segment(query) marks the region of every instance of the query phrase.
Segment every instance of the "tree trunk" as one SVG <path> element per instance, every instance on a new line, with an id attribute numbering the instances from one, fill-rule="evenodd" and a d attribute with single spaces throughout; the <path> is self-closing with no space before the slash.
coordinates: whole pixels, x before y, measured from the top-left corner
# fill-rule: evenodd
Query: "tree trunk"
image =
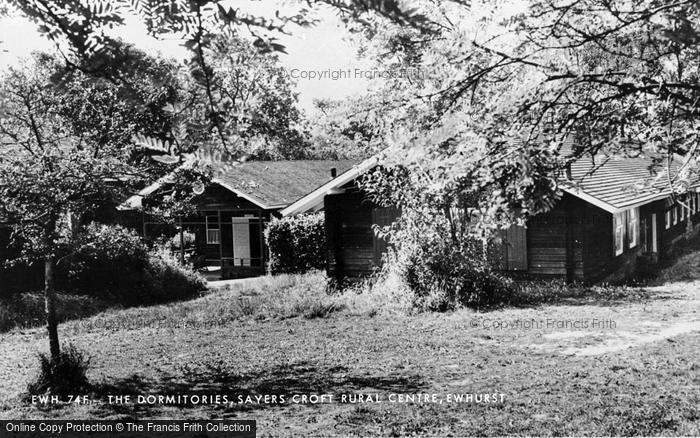
<path id="1" fill-rule="evenodd" d="M 49 338 L 50 352 L 52 360 L 56 362 L 59 358 L 60 350 L 57 327 L 56 306 L 56 302 L 55 279 L 54 275 L 55 261 L 52 256 L 48 256 L 45 260 L 45 307 L 47 322 L 47 329 Z"/>
<path id="2" fill-rule="evenodd" d="M 181 224 L 180 227 L 179 233 L 180 243 L 180 261 L 181 265 L 185 266 L 185 249 L 184 230 Z"/>

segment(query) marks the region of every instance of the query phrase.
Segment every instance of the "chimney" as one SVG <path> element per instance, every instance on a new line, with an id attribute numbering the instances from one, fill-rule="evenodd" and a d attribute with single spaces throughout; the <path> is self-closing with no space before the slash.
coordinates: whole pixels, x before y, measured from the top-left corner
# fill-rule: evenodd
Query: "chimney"
<path id="1" fill-rule="evenodd" d="M 337 176 L 337 169 L 334 167 L 330 169 L 331 177 L 334 178 Z"/>

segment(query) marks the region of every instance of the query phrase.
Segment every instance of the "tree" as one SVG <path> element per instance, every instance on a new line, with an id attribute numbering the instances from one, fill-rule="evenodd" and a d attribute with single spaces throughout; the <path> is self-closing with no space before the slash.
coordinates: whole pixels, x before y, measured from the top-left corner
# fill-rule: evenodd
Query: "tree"
<path id="1" fill-rule="evenodd" d="M 327 159 L 364 158 L 379 152 L 385 147 L 381 125 L 377 122 L 382 121 L 368 107 L 372 102 L 371 98 L 361 96 L 359 97 L 350 97 L 340 100 L 318 100 L 314 102 L 316 110 L 309 123 L 310 127 L 310 146 L 315 157 Z"/>
<path id="2" fill-rule="evenodd" d="M 426 0 L 415 4 L 419 12 L 435 25 L 429 30 L 409 28 L 378 17 L 384 24 L 380 31 L 363 31 L 364 52 L 375 61 L 377 70 L 393 72 L 416 70 L 416 75 L 396 75 L 383 80 L 383 90 L 374 94 L 371 109 L 382 108 L 381 124 L 392 127 L 385 143 L 394 144 L 391 163 L 410 167 L 430 191 L 440 188 L 443 198 L 457 206 L 467 199 L 479 206 L 484 225 L 511 222 L 549 209 L 560 195 L 560 183 L 570 162 L 585 156 L 611 157 L 644 154 L 657 160 L 648 184 L 663 179 L 676 189 L 693 176 L 698 143 L 698 45 L 700 41 L 697 20 L 700 10 L 695 2 L 664 3 L 651 0 L 570 2 L 562 0 L 533 0 L 520 3 L 464 3 Z M 684 154 L 685 170 L 675 175 L 666 164 L 677 157 Z"/>
<path id="3" fill-rule="evenodd" d="M 315 0 L 299 6 L 297 10 L 288 14 L 277 11 L 270 17 L 252 15 L 224 4 L 223 0 L 158 0 L 154 1 L 128 0 L 109 1 L 65 0 L 10 0 L 10 4 L 37 24 L 39 31 L 54 43 L 68 67 L 79 70 L 86 74 L 98 76 L 106 74 L 97 55 L 109 56 L 118 44 L 110 34 L 111 29 L 123 25 L 125 17 L 134 15 L 141 19 L 151 35 L 158 37 L 168 36 L 182 39 L 184 44 L 192 53 L 192 61 L 196 65 L 197 79 L 203 85 L 208 107 L 207 128 L 214 133 L 219 148 L 232 155 L 239 153 L 227 141 L 224 123 L 217 108 L 211 67 L 207 63 L 205 52 L 222 29 L 235 34 L 249 34 L 255 46 L 260 52 L 284 51 L 284 46 L 278 42 L 276 36 L 287 31 L 289 25 L 309 26 L 316 22 L 310 16 L 310 6 L 329 5 L 337 10 L 345 19 L 372 25 L 368 18 L 371 12 L 404 24 L 419 27 L 429 26 L 425 18 L 410 9 L 401 7 L 397 0 Z"/>
<path id="4" fill-rule="evenodd" d="M 150 171 L 151 163 L 142 159 L 129 139 L 144 113 L 130 110 L 128 103 L 118 100 L 119 89 L 78 75 L 65 77 L 55 61 L 46 56 L 38 56 L 18 67 L 10 69 L 0 80 L 0 200 L 0 215 L 12 226 L 12 240 L 22 244 L 22 259 L 32 262 L 40 261 L 44 264 L 47 325 L 51 357 L 56 361 L 60 351 L 56 321 L 54 272 L 60 257 L 67 253 L 69 244 L 84 224 L 81 218 L 129 192 L 142 181 L 140 176 Z"/>
<path id="5" fill-rule="evenodd" d="M 60 354 L 56 320 L 54 272 L 58 253 L 72 225 L 71 214 L 81 214 L 93 208 L 112 188 L 106 181 L 121 179 L 126 173 L 124 151 L 108 145 L 83 142 L 68 129 L 60 112 L 61 102 L 59 93 L 53 93 L 47 79 L 52 72 L 39 63 L 19 69 L 11 69 L 2 80 L 0 98 L 0 134 L 3 140 L 3 152 L 0 158 L 0 196 L 3 200 L 0 213 L 13 225 L 13 236 L 20 238 L 24 244 L 23 256 L 30 260 L 42 259 L 45 267 L 45 294 L 48 332 L 51 356 L 57 360 Z"/>
<path id="6" fill-rule="evenodd" d="M 295 159 L 308 158 L 308 148 L 302 112 L 297 108 L 297 93 L 293 92 L 294 83 L 286 70 L 280 65 L 277 53 L 261 52 L 251 43 L 234 35 L 224 34 L 213 38 L 203 55 L 209 72 L 205 75 L 199 65 L 193 60 L 188 63 L 191 73 L 188 77 L 188 97 L 184 100 L 191 103 L 183 108 L 183 117 L 188 126 L 190 144 L 216 144 L 216 137 L 222 137 L 225 144 L 231 145 L 231 151 L 237 151 L 256 159 Z M 222 130 L 212 132 L 207 123 L 213 116 Z M 211 92 L 211 100 L 206 96 Z"/>

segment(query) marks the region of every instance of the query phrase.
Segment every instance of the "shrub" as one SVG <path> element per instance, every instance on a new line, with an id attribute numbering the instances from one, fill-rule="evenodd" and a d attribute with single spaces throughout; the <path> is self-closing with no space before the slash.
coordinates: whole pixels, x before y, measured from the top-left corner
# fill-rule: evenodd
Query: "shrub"
<path id="1" fill-rule="evenodd" d="M 71 254 L 58 264 L 59 276 L 59 288 L 76 292 L 117 299 L 127 304 L 133 304 L 141 299 L 142 292 L 148 288 L 144 274 L 149 264 L 148 248 L 136 232 L 120 226 L 111 226 L 92 223 L 72 241 Z"/>
<path id="2" fill-rule="evenodd" d="M 512 281 L 501 276 L 493 270 L 488 262 L 484 246 L 481 240 L 475 239 L 467 234 L 457 235 L 451 231 L 452 227 L 445 217 L 436 212 L 426 215 L 421 215 L 405 210 L 400 219 L 399 225 L 391 235 L 392 248 L 387 259 L 387 269 L 396 273 L 413 293 L 413 306 L 419 310 L 444 311 L 463 306 L 475 308 L 495 306 L 509 301 L 512 288 Z"/>
<path id="3" fill-rule="evenodd" d="M 149 249 L 136 233 L 123 227 L 91 224 L 71 242 L 70 251 L 59 260 L 56 272 L 58 290 L 72 293 L 57 293 L 57 315 L 59 322 L 93 315 L 112 307 L 153 304 L 185 299 L 196 296 L 207 287 L 205 280 L 189 266 L 182 266 L 175 255 L 164 247 Z M 44 293 L 14 291 L 0 296 L 0 333 L 16 327 L 42 326 L 45 322 Z M 43 273 L 38 276 L 43 280 Z"/>
<path id="4" fill-rule="evenodd" d="M 315 269 L 320 269 L 325 266 L 326 258 L 325 221 L 322 213 L 317 213 L 272 220 L 265 231 L 265 238 L 270 253 L 269 270 L 272 274 L 283 273 L 303 273 Z"/>
<path id="5" fill-rule="evenodd" d="M 206 290 L 206 282 L 201 276 L 188 266 L 181 265 L 177 257 L 171 252 L 164 248 L 156 248 L 148 254 L 145 285 L 140 298 L 142 304 L 158 303 L 186 299 L 196 295 L 200 292 Z"/>
<path id="6" fill-rule="evenodd" d="M 78 394 L 90 388 L 87 376 L 87 372 L 90 363 L 90 359 L 87 354 L 71 344 L 62 348 L 58 360 L 54 361 L 49 355 L 42 353 L 38 354 L 39 364 L 39 371 L 37 376 L 28 384 L 27 392 L 32 395 L 47 394 L 63 395 Z"/>
<path id="7" fill-rule="evenodd" d="M 139 235 L 133 231 L 120 226 L 89 224 L 75 241 L 73 252 L 62 267 L 65 273 L 65 282 L 62 286 L 67 290 L 94 295 L 126 305 L 142 305 L 183 299 L 194 296 L 207 287 L 204 280 L 192 269 L 179 263 L 178 259 L 165 247 L 157 247 L 150 251 Z"/>

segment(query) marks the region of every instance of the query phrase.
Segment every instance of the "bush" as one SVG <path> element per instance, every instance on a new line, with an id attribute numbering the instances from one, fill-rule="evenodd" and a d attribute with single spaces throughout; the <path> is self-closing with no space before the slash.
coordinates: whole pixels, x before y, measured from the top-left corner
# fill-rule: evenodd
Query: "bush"
<path id="1" fill-rule="evenodd" d="M 128 304 L 134 303 L 146 287 L 144 273 L 148 265 L 148 249 L 138 234 L 133 231 L 120 226 L 93 224 L 88 225 L 75 239 L 71 244 L 72 250 L 69 256 L 58 264 L 58 288 L 72 292 L 96 295 L 105 298 L 116 298 Z"/>
<path id="2" fill-rule="evenodd" d="M 272 220 L 265 231 L 265 238 L 270 253 L 269 270 L 271 274 L 286 273 L 303 273 L 315 269 L 325 268 L 326 258 L 325 222 L 323 213 L 317 213 Z"/>
<path id="3" fill-rule="evenodd" d="M 512 294 L 513 282 L 493 271 L 488 261 L 482 242 L 467 235 L 457 236 L 450 231 L 451 227 L 445 218 L 436 213 L 429 215 L 430 221 L 420 220 L 409 211 L 404 211 L 399 224 L 391 236 L 391 240 L 393 248 L 390 252 L 385 270 L 392 271 L 400 277 L 413 295 L 413 305 L 417 310 L 444 311 L 463 306 L 474 308 L 490 307 L 508 302 Z"/>
<path id="4" fill-rule="evenodd" d="M 39 361 L 39 374 L 28 384 L 27 392 L 32 395 L 48 394 L 63 395 L 79 394 L 90 388 L 87 376 L 87 371 L 89 367 L 90 360 L 86 353 L 80 350 L 71 343 L 63 348 L 56 362 L 49 355 L 41 353 L 38 355 Z"/>
<path id="5" fill-rule="evenodd" d="M 64 282 L 58 286 L 63 289 L 96 296 L 126 305 L 143 305 L 182 299 L 194 296 L 207 287 L 204 280 L 190 268 L 180 265 L 178 260 L 167 249 L 161 248 L 149 249 L 138 234 L 133 231 L 120 226 L 90 224 L 73 243 L 73 252 L 59 267 L 59 272 L 64 273 Z"/>
<path id="6" fill-rule="evenodd" d="M 202 291 L 206 290 L 206 283 L 202 276 L 189 267 L 181 265 L 177 257 L 171 252 L 164 248 L 157 248 L 148 253 L 148 260 L 144 293 L 141 297 L 141 303 L 159 303 L 190 298 Z"/>

